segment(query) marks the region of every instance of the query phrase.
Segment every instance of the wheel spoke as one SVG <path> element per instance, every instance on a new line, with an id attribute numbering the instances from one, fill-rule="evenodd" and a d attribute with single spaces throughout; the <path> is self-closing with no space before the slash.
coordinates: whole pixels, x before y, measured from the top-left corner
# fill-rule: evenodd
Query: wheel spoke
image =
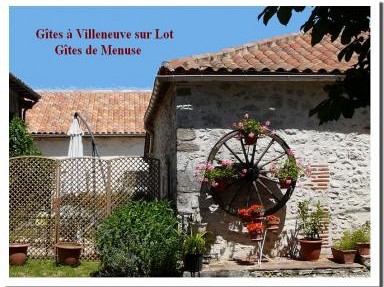
<path id="1" fill-rule="evenodd" d="M 269 161 L 258 167 L 260 169 L 270 163 L 286 155 L 285 153 L 281 153 L 279 156 Z"/>
<path id="2" fill-rule="evenodd" d="M 278 198 L 264 183 L 259 179 L 257 181 L 271 196 L 278 202 L 282 201 L 281 200 L 281 199 Z"/>
<path id="3" fill-rule="evenodd" d="M 243 143 L 243 138 L 240 138 L 241 145 L 245 159 L 247 164 L 249 164 L 248 154 L 246 152 L 244 142 Z"/>
<path id="4" fill-rule="evenodd" d="M 236 159 L 243 164 L 245 163 L 235 154 L 235 153 L 226 143 L 222 144 L 233 154 L 233 157 L 234 155 Z"/>
<path id="5" fill-rule="evenodd" d="M 260 196 L 257 186 L 255 181 L 252 182 L 255 189 L 256 194 L 258 197 L 260 203 L 263 207 L 263 203 Z"/>
<path id="6" fill-rule="evenodd" d="M 253 144 L 252 156 L 251 159 L 251 164 L 254 165 L 256 164 L 254 164 L 254 160 L 256 149 L 256 147 L 257 141 L 254 146 Z"/>
<path id="7" fill-rule="evenodd" d="M 271 147 L 275 140 L 273 139 L 272 139 L 266 148 L 260 156 L 256 163 L 254 164 L 257 165 L 259 163 L 270 147 Z"/>
<path id="8" fill-rule="evenodd" d="M 242 190 L 242 186 L 240 184 L 239 187 L 232 198 L 229 202 L 228 204 L 228 208 L 231 206 L 241 190 Z"/>
<path id="9" fill-rule="evenodd" d="M 262 174 L 259 174 L 259 178 L 261 178 L 269 181 L 272 182 L 279 184 L 279 181 L 275 180 L 272 179 Z"/>
<path id="10" fill-rule="evenodd" d="M 251 192 L 252 185 L 249 185 L 248 189 L 246 202 L 246 206 L 249 206 L 250 194 L 250 190 Z"/>

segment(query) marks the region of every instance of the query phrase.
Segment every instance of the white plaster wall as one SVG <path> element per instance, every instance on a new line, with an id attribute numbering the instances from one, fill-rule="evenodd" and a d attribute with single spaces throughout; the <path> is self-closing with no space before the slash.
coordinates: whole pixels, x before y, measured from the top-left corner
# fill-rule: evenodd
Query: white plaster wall
<path id="1" fill-rule="evenodd" d="M 320 200 L 331 212 L 330 239 L 340 236 L 341 232 L 345 229 L 370 219 L 370 207 L 369 164 L 370 160 L 369 109 L 359 109 L 352 119 L 341 118 L 337 121 L 318 126 L 318 120 L 314 117 L 308 118 L 308 111 L 327 96 L 322 88 L 325 83 L 307 82 L 286 83 L 282 82 L 271 83 L 262 82 L 258 83 L 210 83 L 179 86 L 176 90 L 177 156 L 178 210 L 194 212 L 196 220 L 208 224 L 208 230 L 216 235 L 216 244 L 212 246 L 213 252 L 217 252 L 224 258 L 243 257 L 253 250 L 248 237 L 235 227 L 238 222 L 237 218 L 228 214 L 220 209 L 213 209 L 214 203 L 206 194 L 200 194 L 200 184 L 194 175 L 196 164 L 205 161 L 211 149 L 221 136 L 230 131 L 232 123 L 241 119 L 245 112 L 261 121 L 269 120 L 282 138 L 296 151 L 296 155 L 312 163 L 328 164 L 330 171 L 330 185 L 325 191 L 313 190 L 305 186 L 297 187 L 287 205 L 279 213 L 283 220 L 284 228 L 270 238 L 270 249 L 281 254 L 288 252 L 287 240 L 294 228 L 298 201 L 304 199 Z"/>
<path id="2" fill-rule="evenodd" d="M 101 157 L 116 156 L 143 156 L 144 150 L 144 137 L 96 137 L 95 139 L 96 145 L 98 152 Z M 58 157 L 67 156 L 69 144 L 69 137 L 57 138 L 50 138 L 44 137 L 42 138 L 34 137 L 34 141 L 37 146 L 43 153 L 46 156 Z M 92 151 L 91 142 L 89 138 L 85 137 L 83 140 L 84 152 L 84 156 L 92 156 Z"/>

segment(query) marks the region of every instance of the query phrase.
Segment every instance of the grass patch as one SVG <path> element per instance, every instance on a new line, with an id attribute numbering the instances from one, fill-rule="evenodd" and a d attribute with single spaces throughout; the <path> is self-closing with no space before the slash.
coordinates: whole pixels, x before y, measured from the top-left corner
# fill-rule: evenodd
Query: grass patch
<path id="1" fill-rule="evenodd" d="M 98 270 L 100 262 L 98 261 L 80 261 L 80 265 L 74 268 L 69 266 L 60 265 L 56 266 L 54 259 L 41 260 L 37 259 L 28 259 L 23 266 L 10 266 L 9 271 L 9 276 L 12 277 L 90 277 L 90 273 Z"/>

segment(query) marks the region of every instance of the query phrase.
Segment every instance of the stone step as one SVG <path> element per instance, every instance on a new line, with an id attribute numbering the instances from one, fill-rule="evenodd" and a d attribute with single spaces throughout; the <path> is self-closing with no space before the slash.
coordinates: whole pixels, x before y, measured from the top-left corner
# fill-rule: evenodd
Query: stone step
<path id="1" fill-rule="evenodd" d="M 293 260 L 285 258 L 274 258 L 271 260 L 263 260 L 259 266 L 254 260 L 246 261 L 233 260 L 212 262 L 209 264 L 204 264 L 203 269 L 200 273 L 192 274 L 189 272 L 184 272 L 183 276 L 186 277 L 196 276 L 205 277 L 312 277 L 316 276 L 337 277 L 368 277 L 370 273 L 367 267 L 359 263 L 345 264 L 336 263 L 329 259 L 324 257 L 319 259 L 318 261 L 305 261 Z"/>

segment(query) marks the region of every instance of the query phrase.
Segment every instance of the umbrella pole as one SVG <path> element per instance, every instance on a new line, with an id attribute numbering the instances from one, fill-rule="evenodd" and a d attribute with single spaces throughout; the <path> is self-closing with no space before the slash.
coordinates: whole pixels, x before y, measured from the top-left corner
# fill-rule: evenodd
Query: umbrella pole
<path id="1" fill-rule="evenodd" d="M 92 156 L 95 157 L 95 156 L 99 157 L 99 154 L 96 147 L 94 136 L 92 132 L 92 131 L 87 123 L 84 119 L 80 114 L 81 113 L 75 112 L 74 114 L 74 118 L 83 122 L 87 129 L 91 137 L 92 151 Z"/>

